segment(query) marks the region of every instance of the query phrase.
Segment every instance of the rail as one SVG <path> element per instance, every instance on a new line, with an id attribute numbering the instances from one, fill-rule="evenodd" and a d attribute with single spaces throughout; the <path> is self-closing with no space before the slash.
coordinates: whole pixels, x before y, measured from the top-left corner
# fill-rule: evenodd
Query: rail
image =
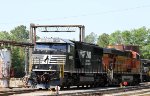
<path id="1" fill-rule="evenodd" d="M 150 87 L 150 86 L 128 86 L 130 87 L 120 88 L 113 89 L 103 90 L 92 91 L 82 92 L 73 93 L 69 93 L 59 94 L 62 96 L 101 96 L 105 94 L 110 94 L 123 92 L 132 91 L 143 89 L 149 89 Z"/>

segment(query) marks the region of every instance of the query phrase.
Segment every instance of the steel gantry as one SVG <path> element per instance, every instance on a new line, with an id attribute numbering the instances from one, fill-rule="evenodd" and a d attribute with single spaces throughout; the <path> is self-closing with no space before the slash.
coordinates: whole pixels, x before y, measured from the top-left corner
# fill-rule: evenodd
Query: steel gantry
<path id="1" fill-rule="evenodd" d="M 33 42 L 31 43 L 35 43 L 36 39 L 36 35 L 37 29 L 40 29 L 42 33 L 43 32 L 75 32 L 75 28 L 79 28 L 79 41 L 83 42 L 84 41 L 85 33 L 85 26 L 83 25 L 40 25 L 30 24 L 30 43 Z"/>
<path id="2" fill-rule="evenodd" d="M 62 32 L 77 32 L 74 30 L 78 28 L 79 30 L 79 41 L 84 42 L 85 32 L 85 26 L 83 25 L 36 25 L 32 23 L 31 25 L 30 23 L 30 34 L 29 32 L 30 43 L 34 43 L 35 44 L 36 43 L 36 39 L 37 29 L 41 31 L 39 32 L 57 32 L 55 33 Z M 32 66 L 32 65 L 30 62 L 29 67 L 29 72 L 31 72 Z M 30 48 L 29 52 L 29 56 L 33 55 L 32 54 L 32 49 Z M 30 56 L 29 58 L 31 59 Z M 29 61 L 31 62 L 31 60 Z"/>

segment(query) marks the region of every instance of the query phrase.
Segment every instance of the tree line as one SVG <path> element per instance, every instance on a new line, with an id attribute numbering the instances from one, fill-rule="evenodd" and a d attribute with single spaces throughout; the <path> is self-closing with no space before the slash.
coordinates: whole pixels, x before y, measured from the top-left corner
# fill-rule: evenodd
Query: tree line
<path id="1" fill-rule="evenodd" d="M 141 58 L 146 59 L 150 59 L 150 29 L 148 29 L 145 27 L 141 27 L 141 28 L 129 30 L 126 30 L 122 31 L 118 30 L 110 34 L 104 33 L 103 33 L 100 35 L 99 36 L 93 32 L 92 32 L 88 35 L 85 37 L 85 42 L 92 43 L 99 45 L 101 47 L 107 47 L 109 45 L 115 45 L 119 44 L 128 45 L 135 45 L 140 47 Z"/>
<path id="2" fill-rule="evenodd" d="M 114 32 L 110 34 L 103 33 L 99 35 L 98 33 L 98 35 L 93 32 L 92 32 L 88 35 L 85 38 L 85 42 L 92 43 L 99 45 L 101 47 L 107 47 L 109 45 L 123 44 L 126 45 L 139 45 L 141 50 L 142 55 L 141 53 L 142 58 L 149 59 L 150 59 L 150 29 L 144 28 L 146 27 L 141 27 L 141 28 L 129 30 L 121 31 L 119 30 Z M 25 60 L 24 62 L 25 54 L 25 49 L 22 47 L 11 46 L 12 58 L 12 66 L 14 69 L 15 73 L 15 77 L 23 77 L 25 75 L 24 70 Z M 11 32 L 4 31 L 0 31 L 0 40 L 8 40 L 22 42 L 28 42 L 29 38 L 29 30 L 27 30 L 27 27 L 23 25 L 21 25 L 16 27 L 13 29 L 9 31 Z"/>

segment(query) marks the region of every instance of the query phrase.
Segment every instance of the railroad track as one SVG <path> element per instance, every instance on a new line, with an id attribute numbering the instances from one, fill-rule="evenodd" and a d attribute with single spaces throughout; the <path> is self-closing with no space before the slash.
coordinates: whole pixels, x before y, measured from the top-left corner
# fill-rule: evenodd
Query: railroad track
<path id="1" fill-rule="evenodd" d="M 133 95 L 137 96 L 135 94 L 135 92 L 141 94 L 144 92 L 150 92 L 150 86 L 148 85 L 143 85 L 139 86 L 129 86 L 124 88 L 116 87 L 109 87 L 93 88 L 82 88 L 78 89 L 76 88 L 72 88 L 68 90 L 65 90 L 59 91 L 59 95 L 62 96 L 101 96 L 103 95 L 108 96 L 112 94 L 116 94 L 121 93 L 125 94 L 127 96 Z M 50 91 L 51 90 L 40 90 L 29 88 L 12 88 L 14 89 L 0 90 L 0 96 L 2 95 L 3 96 L 8 96 L 8 95 L 12 96 L 16 95 L 14 96 L 34 96 L 32 95 L 37 96 L 56 96 L 56 92 L 55 91 L 52 95 Z M 146 90 L 142 92 L 142 91 L 139 92 L 135 90 L 142 90 L 144 89 Z M 132 91 L 132 93 L 127 93 L 130 91 Z"/>
<path id="2" fill-rule="evenodd" d="M 25 88 L 1 88 L 0 91 L 0 96 L 8 96 L 13 95 L 16 94 L 14 95 L 21 94 L 30 93 L 38 91 L 37 89 Z"/>
<path id="3" fill-rule="evenodd" d="M 99 90 L 91 91 L 83 92 L 69 93 L 59 94 L 62 96 L 101 96 L 105 94 L 111 94 L 125 92 L 138 90 L 145 89 L 149 89 L 150 88 L 149 84 L 148 86 L 130 86 L 122 88 L 118 88 L 103 90 Z"/>

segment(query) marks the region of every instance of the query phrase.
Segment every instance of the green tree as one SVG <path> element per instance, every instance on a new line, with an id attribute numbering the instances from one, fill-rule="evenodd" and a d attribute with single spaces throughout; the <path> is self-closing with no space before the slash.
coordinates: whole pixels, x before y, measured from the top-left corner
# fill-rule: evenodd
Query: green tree
<path id="1" fill-rule="evenodd" d="M 109 35 L 105 33 L 104 33 L 98 37 L 97 44 L 98 45 L 101 47 L 107 47 L 109 44 Z"/>
<path id="2" fill-rule="evenodd" d="M 132 44 L 132 38 L 131 40 L 132 36 L 132 33 L 131 32 L 126 30 L 127 31 L 124 31 L 122 32 L 123 44 L 128 45 Z"/>
<path id="3" fill-rule="evenodd" d="M 133 43 L 135 45 L 142 45 L 146 43 L 147 43 L 146 40 L 148 37 L 148 30 L 144 27 L 142 27 L 138 29 L 131 30 L 132 35 L 133 39 L 132 37 Z"/>
<path id="4" fill-rule="evenodd" d="M 150 45 L 145 45 L 147 46 L 142 46 L 141 52 L 142 54 L 142 58 L 146 59 L 150 59 Z"/>
<path id="5" fill-rule="evenodd" d="M 148 55 L 150 52 L 149 51 L 150 49 L 149 42 L 148 42 L 150 37 L 149 37 L 148 33 L 149 35 L 150 30 L 145 28 L 146 27 L 141 27 L 141 28 L 130 30 L 132 31 L 125 31 L 121 34 L 124 34 L 122 35 L 123 39 L 125 42 L 124 44 L 132 45 L 136 45 L 140 46 L 141 53 L 140 51 L 140 53 L 142 58 L 147 58 L 147 60 L 150 56 Z"/>
<path id="6" fill-rule="evenodd" d="M 132 45 L 136 45 L 140 46 L 141 53 L 141 57 L 143 58 L 150 59 L 150 55 L 149 57 L 150 51 L 149 52 L 150 48 L 150 44 L 149 46 L 150 42 L 150 29 L 144 28 L 146 27 L 141 27 L 141 28 L 129 30 L 128 32 L 128 30 L 124 31 L 117 31 L 109 35 L 111 36 L 109 37 L 110 39 L 109 43 L 113 45 L 117 44 Z"/>
<path id="7" fill-rule="evenodd" d="M 24 67 L 25 63 L 24 60 L 25 56 L 24 51 L 25 49 L 22 47 L 12 47 L 12 66 L 14 67 L 15 73 L 15 77 L 20 77 L 24 76 Z M 15 27 L 14 29 L 10 31 L 11 40 L 19 42 L 25 42 L 27 41 L 29 36 L 29 32 L 26 28 L 26 26 L 22 25 Z"/>
<path id="8" fill-rule="evenodd" d="M 110 40 L 109 43 L 111 45 L 122 44 L 123 42 L 122 35 L 121 31 L 117 30 L 119 31 L 116 31 L 113 33 L 109 35 Z"/>
<path id="9" fill-rule="evenodd" d="M 142 58 L 146 59 L 150 59 L 150 29 L 147 29 L 145 28 L 144 32 L 140 32 L 144 34 L 141 34 L 140 38 L 142 39 L 140 39 L 141 43 L 140 41 L 141 50 Z"/>
<path id="10" fill-rule="evenodd" d="M 0 40 L 10 40 L 11 38 L 10 34 L 8 32 L 4 31 L 0 32 Z"/>
<path id="11" fill-rule="evenodd" d="M 94 44 L 96 42 L 97 36 L 94 32 L 91 32 L 90 34 L 85 37 L 85 42 L 89 43 L 93 43 Z"/>
<path id="12" fill-rule="evenodd" d="M 21 77 L 23 77 L 25 75 L 24 68 L 24 64 L 25 66 L 24 61 L 24 54 L 23 52 L 20 53 L 21 50 L 22 52 L 22 50 L 19 49 L 21 48 L 16 47 L 12 47 L 12 67 L 13 67 L 15 72 L 15 76 L 16 78 Z M 21 53 L 22 53 L 22 57 L 21 54 Z"/>
<path id="13" fill-rule="evenodd" d="M 11 36 L 12 38 L 11 39 L 15 41 L 19 41 L 22 42 L 27 41 L 28 38 L 29 40 L 29 32 L 26 28 L 26 26 L 22 25 L 15 27 L 14 29 L 10 31 Z"/>

